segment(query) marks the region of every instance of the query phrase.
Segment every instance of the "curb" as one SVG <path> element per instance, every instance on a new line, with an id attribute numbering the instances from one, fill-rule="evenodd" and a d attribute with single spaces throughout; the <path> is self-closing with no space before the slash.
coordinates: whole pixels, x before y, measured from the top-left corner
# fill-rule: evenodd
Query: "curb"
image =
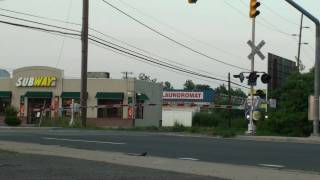
<path id="1" fill-rule="evenodd" d="M 10 130 L 50 130 L 63 129 L 60 127 L 16 127 L 4 126 L 0 126 L 0 131 L 1 129 Z"/>

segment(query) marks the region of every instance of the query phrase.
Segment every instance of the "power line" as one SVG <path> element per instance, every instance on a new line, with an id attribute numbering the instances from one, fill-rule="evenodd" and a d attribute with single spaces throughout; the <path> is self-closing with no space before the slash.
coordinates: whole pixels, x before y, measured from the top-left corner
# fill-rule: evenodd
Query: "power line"
<path id="1" fill-rule="evenodd" d="M 180 30 L 175 27 L 156 18 L 155 17 L 148 14 L 142 11 L 128 3 L 122 0 L 117 0 L 121 3 L 127 6 L 136 11 L 142 15 L 170 29 L 173 31 L 178 32 L 176 33 L 181 34 L 190 39 L 204 45 L 208 47 L 213 48 L 225 54 L 238 58 L 244 58 L 239 55 L 234 54 L 216 46 L 214 46 L 211 44 L 198 39 L 191 35 L 185 32 Z"/>
<path id="2" fill-rule="evenodd" d="M 109 48 L 113 49 L 119 52 L 124 53 L 133 57 L 143 60 L 147 61 L 147 62 L 162 66 L 163 67 L 171 69 L 185 73 L 209 79 L 225 82 L 227 82 L 227 80 L 222 80 L 224 79 L 217 78 L 210 76 L 205 75 L 198 73 L 185 69 L 170 65 L 171 64 L 161 62 L 161 63 L 154 61 L 140 55 L 135 54 L 135 52 L 129 52 L 125 50 L 118 48 L 95 39 L 96 37 L 94 36 L 90 36 L 89 40 L 90 40 L 97 43 Z M 59 31 L 57 30 L 51 30 L 43 28 L 31 26 L 3 21 L 0 20 L 0 23 L 2 23 L 15 26 L 37 30 L 50 33 L 58 33 L 58 34 L 74 36 L 80 37 L 82 35 L 73 33 Z M 248 88 L 244 86 L 233 82 L 231 82 L 235 85 L 246 88 Z"/>
<path id="3" fill-rule="evenodd" d="M 174 39 L 168 36 L 153 28 L 147 25 L 141 21 L 125 12 L 112 4 L 104 0 L 102 0 L 103 2 L 107 4 L 114 9 L 128 17 L 134 21 L 145 27 L 150 30 L 159 35 L 173 42 L 178 45 L 183 47 L 195 53 L 205 57 L 212 60 L 228 66 L 243 70 L 248 70 L 248 69 L 228 63 L 225 62 L 216 58 L 214 58 L 206 54 L 192 48 L 182 43 L 181 43 Z"/>
<path id="4" fill-rule="evenodd" d="M 56 63 L 56 66 L 55 67 L 57 68 L 62 58 L 63 51 L 65 44 L 65 37 L 63 37 L 63 38 L 60 50 L 58 59 Z M 68 10 L 67 16 L 67 20 L 69 20 L 70 16 L 71 9 L 73 2 L 73 0 L 70 0 Z"/>
<path id="5" fill-rule="evenodd" d="M 180 63 L 177 62 L 167 58 L 165 58 L 149 51 L 145 50 L 133 45 L 114 37 L 106 34 L 93 28 L 88 27 L 90 28 L 89 29 L 103 36 L 119 42 L 137 50 L 141 51 L 146 53 L 157 57 L 162 59 L 176 64 L 182 66 L 189 68 L 196 69 L 194 70 L 200 71 L 216 76 L 218 76 L 226 78 L 226 76 L 218 75 L 201 69 L 193 67 Z M 0 8 L 0 10 L 17 14 L 33 17 L 41 19 L 53 21 L 61 23 L 69 24 L 79 26 L 81 26 L 81 24 L 76 23 L 68 21 L 66 21 L 58 19 L 50 18 L 36 15 L 28 13 L 19 12 L 17 11 Z M 9 16 L 3 15 L 8 18 L 12 18 L 16 19 L 16 17 Z M 25 19 L 20 18 L 17 20 L 21 20 L 24 21 Z M 30 22 L 35 23 L 34 21 L 29 21 L 29 20 L 26 22 Z M 58 28 L 57 26 L 54 27 Z M 43 25 L 43 23 L 40 24 Z M 69 29 L 67 30 L 72 30 L 70 29 Z"/>

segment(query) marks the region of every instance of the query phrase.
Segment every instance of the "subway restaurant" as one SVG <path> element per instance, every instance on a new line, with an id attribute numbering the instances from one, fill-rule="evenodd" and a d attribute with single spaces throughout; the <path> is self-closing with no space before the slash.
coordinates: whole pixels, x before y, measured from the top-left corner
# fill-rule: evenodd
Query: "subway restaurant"
<path id="1" fill-rule="evenodd" d="M 19 111 L 19 115 L 23 121 L 23 124 L 38 124 L 41 117 L 42 118 L 54 120 L 60 117 L 70 118 L 70 107 L 72 103 L 76 104 L 80 104 L 80 96 L 81 80 L 64 78 L 63 70 L 50 67 L 34 66 L 30 67 L 25 67 L 14 70 L 11 78 L 6 78 L 0 79 L 0 124 L 3 124 L 4 116 L 4 109 L 10 105 L 14 107 Z M 88 122 L 101 126 L 129 127 L 134 125 L 137 126 L 158 126 L 162 116 L 162 111 L 161 107 L 162 101 L 162 86 L 161 84 L 133 79 L 111 79 L 103 77 L 92 77 L 88 76 L 88 103 L 87 112 Z M 76 112 L 80 116 L 80 112 Z"/>

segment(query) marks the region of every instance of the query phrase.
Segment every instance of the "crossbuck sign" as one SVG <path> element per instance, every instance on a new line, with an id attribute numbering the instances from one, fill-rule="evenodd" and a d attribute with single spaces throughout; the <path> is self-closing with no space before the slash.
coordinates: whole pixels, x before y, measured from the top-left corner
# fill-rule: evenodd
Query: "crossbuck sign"
<path id="1" fill-rule="evenodd" d="M 259 46 L 255 46 L 251 40 L 250 40 L 246 43 L 254 50 L 249 54 L 248 58 L 250 59 L 254 59 L 252 58 L 257 54 L 263 61 L 265 58 L 264 54 L 260 51 L 262 47 L 267 43 L 263 40 L 257 45 Z"/>

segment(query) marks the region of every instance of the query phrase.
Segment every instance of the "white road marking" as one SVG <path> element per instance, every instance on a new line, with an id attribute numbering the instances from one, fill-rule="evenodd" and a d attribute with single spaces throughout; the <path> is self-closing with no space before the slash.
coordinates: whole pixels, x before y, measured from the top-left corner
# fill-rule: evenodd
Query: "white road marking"
<path id="1" fill-rule="evenodd" d="M 200 159 L 192 158 L 182 157 L 177 159 L 184 160 L 197 161 Z"/>
<path id="2" fill-rule="evenodd" d="M 258 164 L 261 166 L 270 167 L 279 168 L 283 168 L 286 166 L 280 165 L 266 164 Z"/>
<path id="3" fill-rule="evenodd" d="M 114 142 L 98 141 L 87 140 L 81 139 L 69 139 L 57 138 L 43 137 L 43 139 L 50 140 L 62 141 L 77 142 L 95 143 L 102 144 L 106 144 L 119 145 L 123 145 L 127 143 L 122 142 Z"/>

